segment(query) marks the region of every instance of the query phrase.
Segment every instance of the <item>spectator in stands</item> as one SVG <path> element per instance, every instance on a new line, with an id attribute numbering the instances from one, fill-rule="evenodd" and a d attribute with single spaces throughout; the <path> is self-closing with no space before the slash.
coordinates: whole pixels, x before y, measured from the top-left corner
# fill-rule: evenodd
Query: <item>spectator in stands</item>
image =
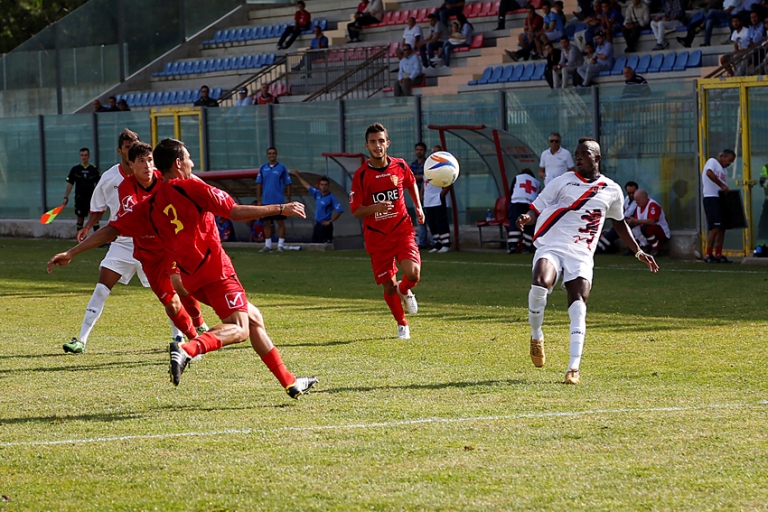
<path id="1" fill-rule="evenodd" d="M 678 37 L 677 40 L 683 47 L 690 48 L 694 38 L 699 33 L 704 29 L 705 33 L 704 42 L 700 45 L 703 47 L 710 46 L 712 31 L 716 25 L 726 22 L 741 10 L 741 4 L 742 0 L 724 0 L 722 10 L 716 9 L 710 9 L 704 19 L 689 24 L 687 33 L 685 37 Z M 679 2 L 679 0 L 666 0 L 669 2 Z"/>
<path id="2" fill-rule="evenodd" d="M 586 21 L 590 17 L 594 16 L 596 13 L 591 0 L 576 0 L 581 11 L 573 11 L 573 15 L 580 21 Z"/>
<path id="3" fill-rule="evenodd" d="M 314 199 L 316 204 L 315 213 L 315 224 L 311 240 L 312 243 L 332 243 L 333 239 L 333 223 L 341 216 L 344 211 L 340 203 L 330 191 L 330 179 L 326 176 L 321 176 L 318 182 L 318 188 L 312 187 L 300 174 L 298 170 L 293 170 L 292 173 L 309 192 Z"/>
<path id="4" fill-rule="evenodd" d="M 211 107 L 219 107 L 218 102 L 209 96 L 210 90 L 207 85 L 203 85 L 200 89 L 200 98 L 194 102 L 194 106 Z"/>
<path id="5" fill-rule="evenodd" d="M 393 85 L 394 91 L 394 96 L 412 96 L 411 86 L 421 84 L 424 78 L 421 63 L 419 57 L 413 53 L 410 44 L 405 44 L 402 49 L 403 55 L 399 62 L 398 79 Z"/>
<path id="6" fill-rule="evenodd" d="M 108 106 L 106 107 L 106 111 L 111 112 L 116 112 L 120 111 L 120 110 L 117 104 L 117 98 L 114 96 L 110 96 L 108 99 Z"/>
<path id="7" fill-rule="evenodd" d="M 587 43 L 594 43 L 594 33 L 600 29 L 602 23 L 601 20 L 602 8 L 600 0 L 594 0 L 592 7 L 593 13 L 584 19 L 585 29 L 575 33 L 574 37 L 574 41 L 580 48 L 584 49 Z"/>
<path id="8" fill-rule="evenodd" d="M 632 0 L 625 13 L 625 19 L 623 32 L 626 44 L 625 53 L 632 53 L 637 51 L 637 46 L 642 30 L 649 28 L 650 22 L 650 13 L 648 5 L 641 0 Z"/>
<path id="9" fill-rule="evenodd" d="M 409 165 L 416 181 L 416 186 L 422 195 L 421 200 L 423 205 L 423 180 L 424 176 L 423 169 L 426 158 L 426 154 L 427 148 L 425 142 L 417 142 L 414 148 L 416 159 Z M 416 223 L 415 230 L 416 228 L 418 239 L 418 245 L 420 249 L 428 248 L 432 243 L 431 238 L 428 233 L 426 223 L 422 224 Z"/>
<path id="10" fill-rule="evenodd" d="M 568 21 L 564 13 L 564 5 L 562 0 L 556 0 L 552 5 L 552 11 L 558 16 L 559 16 L 562 22 L 562 26 L 565 27 Z"/>
<path id="11" fill-rule="evenodd" d="M 623 216 L 625 221 L 627 221 L 634 216 L 637 205 L 634 196 L 639 187 L 635 181 L 628 181 L 625 185 L 626 197 L 625 195 L 623 206 Z M 597 250 L 598 253 L 602 253 L 611 252 L 614 248 L 613 244 L 619 239 L 619 236 L 615 229 L 611 228 L 611 229 L 603 233 L 598 243 Z"/>
<path id="12" fill-rule="evenodd" d="M 516 176 L 510 191 L 510 204 L 508 208 L 508 215 L 509 222 L 507 246 L 509 255 L 518 252 L 525 253 L 532 252 L 533 248 L 532 242 L 535 228 L 534 224 L 526 225 L 522 231 L 516 224 L 516 221 L 519 216 L 528 212 L 531 204 L 538 196 L 540 189 L 539 181 L 535 177 L 531 169 L 525 168 Z"/>
<path id="13" fill-rule="evenodd" d="M 119 111 L 129 111 L 131 110 L 128 105 L 127 101 L 124 99 L 120 99 L 117 104 L 119 109 Z"/>
<path id="14" fill-rule="evenodd" d="M 444 25 L 448 26 L 449 20 L 451 16 L 457 16 L 463 13 L 463 9 L 465 5 L 465 0 L 444 0 L 443 4 L 438 8 L 436 12 Z"/>
<path id="15" fill-rule="evenodd" d="M 733 15 L 731 19 L 731 23 L 734 29 L 731 35 L 731 39 L 734 45 L 734 51 L 730 54 L 720 56 L 720 63 L 725 69 L 729 76 L 744 76 L 746 73 L 748 59 L 742 60 L 735 69 L 731 64 L 732 60 L 749 49 L 749 29 L 743 26 L 741 19 L 738 15 Z"/>
<path id="16" fill-rule="evenodd" d="M 349 37 L 348 42 L 359 42 L 361 30 L 365 26 L 379 23 L 383 16 L 384 10 L 382 0 L 371 0 L 360 15 L 355 14 L 355 20 L 347 25 Z"/>
<path id="17" fill-rule="evenodd" d="M 233 222 L 225 217 L 217 216 L 216 219 L 220 240 L 223 242 L 233 242 L 237 241 Z"/>
<path id="18" fill-rule="evenodd" d="M 97 112 L 104 112 L 108 111 L 106 107 L 103 106 L 99 99 L 95 99 L 92 103 L 94 110 L 92 111 Z"/>
<path id="19" fill-rule="evenodd" d="M 294 15 L 294 23 L 285 28 L 277 44 L 277 50 L 288 49 L 303 30 L 308 30 L 311 25 L 311 15 L 305 8 L 305 4 L 303 0 L 299 0 L 297 3 L 297 10 Z"/>
<path id="20" fill-rule="evenodd" d="M 634 215 L 626 221 L 631 228 L 637 239 L 645 238 L 648 248 L 643 250 L 649 251 L 652 256 L 658 256 L 663 243 L 670 238 L 671 234 L 663 211 L 659 203 L 650 198 L 645 190 L 641 189 L 637 189 L 634 195 L 634 199 L 637 205 Z"/>
<path id="21" fill-rule="evenodd" d="M 623 75 L 625 79 L 625 87 L 621 96 L 622 98 L 641 97 L 646 97 L 650 95 L 651 91 L 645 78 L 636 74 L 634 70 L 628 66 L 623 67 Z"/>
<path id="22" fill-rule="evenodd" d="M 535 40 L 536 46 L 536 52 L 540 55 L 546 55 L 544 51 L 544 45 L 559 40 L 563 33 L 563 22 L 561 17 L 553 11 L 548 1 L 544 0 L 541 6 L 543 16 L 543 27 L 542 32 L 538 34 Z"/>
<path id="23" fill-rule="evenodd" d="M 561 46 L 562 48 L 560 60 L 553 68 L 553 88 L 567 87 L 569 76 L 576 71 L 577 68 L 583 64 L 584 59 L 582 54 L 576 45 L 571 43 L 566 35 L 561 38 Z"/>
<path id="24" fill-rule="evenodd" d="M 614 57 L 612 44 L 606 40 L 606 34 L 602 31 L 597 31 L 594 36 L 596 44 L 595 51 L 595 56 L 589 61 L 578 68 L 577 72 L 583 80 L 582 84 L 585 88 L 590 86 L 594 77 L 601 71 L 611 70 L 614 64 Z"/>
<path id="25" fill-rule="evenodd" d="M 520 4 L 515 0 L 500 0 L 499 8 L 498 13 L 498 22 L 497 26 L 495 30 L 505 30 L 506 13 L 521 9 Z"/>
<path id="26" fill-rule="evenodd" d="M 238 99 L 235 101 L 234 106 L 249 106 L 253 105 L 253 98 L 248 95 L 248 90 L 244 88 L 238 91 Z"/>
<path id="27" fill-rule="evenodd" d="M 277 149 L 271 146 L 267 151 L 268 162 L 262 165 L 256 179 L 256 191 L 257 205 L 282 205 L 291 202 L 291 181 L 290 176 L 285 166 L 277 161 Z M 260 252 L 270 252 L 272 248 L 272 221 L 276 221 L 278 228 L 278 252 L 283 252 L 285 245 L 285 222 L 286 216 L 279 214 L 262 218 L 264 226 L 265 246 Z"/>
<path id="28" fill-rule="evenodd" d="M 749 46 L 754 47 L 759 46 L 766 34 L 766 29 L 764 23 L 761 21 L 760 16 L 757 11 L 751 11 L 749 14 L 750 23 L 748 28 L 749 36 Z"/>
<path id="29" fill-rule="evenodd" d="M 685 12 L 682 5 L 681 0 L 664 0 L 663 5 L 664 14 L 661 16 L 654 16 L 650 24 L 651 29 L 656 39 L 656 44 L 653 50 L 661 50 L 665 49 L 669 46 L 669 42 L 665 39 L 667 30 L 673 30 L 682 25 L 685 18 Z"/>
<path id="30" fill-rule="evenodd" d="M 428 19 L 430 26 L 429 33 L 427 37 L 416 45 L 420 54 L 423 67 L 427 68 L 431 66 L 431 60 L 449 38 L 450 34 L 448 29 L 438 18 L 436 14 L 430 12 Z"/>
<path id="31" fill-rule="evenodd" d="M 506 54 L 515 61 L 526 59 L 531 55 L 534 59 L 539 57 L 534 53 L 536 37 L 543 32 L 544 26 L 544 18 L 536 13 L 534 7 L 529 4 L 526 8 L 527 14 L 524 23 L 524 31 L 518 35 L 518 50 L 514 52 L 505 49 Z"/>
<path id="32" fill-rule="evenodd" d="M 554 89 L 553 78 L 554 68 L 557 66 L 561 59 L 561 50 L 554 48 L 552 42 L 547 42 L 544 47 L 544 54 L 546 58 L 546 66 L 544 74 L 545 78 L 551 89 Z"/>
<path id="33" fill-rule="evenodd" d="M 758 2 L 751 5 L 751 10 L 757 13 L 760 20 L 764 21 L 768 20 L 768 0 L 762 0 Z"/>
<path id="34" fill-rule="evenodd" d="M 458 48 L 471 46 L 470 45 L 474 36 L 473 31 L 473 26 L 462 13 L 457 14 L 457 20 L 452 23 L 454 29 L 449 39 L 442 47 L 438 55 L 433 62 L 434 67 L 439 67 L 443 62 L 446 67 L 450 67 L 450 56 L 451 52 Z"/>
<path id="35" fill-rule="evenodd" d="M 263 82 L 260 87 L 260 91 L 256 94 L 255 99 L 256 104 L 260 105 L 269 104 L 275 104 L 279 103 L 278 98 L 270 93 L 269 88 L 269 84 Z"/>
<path id="36" fill-rule="evenodd" d="M 329 45 L 328 38 L 324 34 L 319 26 L 315 26 L 313 30 L 314 36 L 310 44 L 310 49 L 314 50 L 327 49 Z"/>
<path id="37" fill-rule="evenodd" d="M 615 32 L 620 32 L 624 22 L 624 18 L 621 13 L 620 9 L 614 7 L 610 0 L 601 0 L 601 11 L 598 15 L 601 30 L 606 34 L 606 38 L 611 44 Z"/>
<path id="38" fill-rule="evenodd" d="M 423 33 L 421 27 L 416 22 L 415 17 L 409 17 L 407 21 L 407 25 L 403 32 L 402 42 L 398 51 L 397 57 L 402 58 L 403 49 L 406 44 L 410 46 L 412 50 L 416 48 L 418 44 L 423 40 Z"/>

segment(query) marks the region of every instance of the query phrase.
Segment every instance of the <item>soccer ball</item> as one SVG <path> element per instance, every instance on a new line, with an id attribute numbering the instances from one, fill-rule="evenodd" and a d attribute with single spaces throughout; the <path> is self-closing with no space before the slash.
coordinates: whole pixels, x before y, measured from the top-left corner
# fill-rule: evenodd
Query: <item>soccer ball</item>
<path id="1" fill-rule="evenodd" d="M 428 156 L 424 164 L 424 176 L 426 181 L 434 186 L 443 187 L 447 187 L 453 184 L 459 176 L 459 164 L 455 157 L 449 152 L 441 151 L 432 154 Z"/>

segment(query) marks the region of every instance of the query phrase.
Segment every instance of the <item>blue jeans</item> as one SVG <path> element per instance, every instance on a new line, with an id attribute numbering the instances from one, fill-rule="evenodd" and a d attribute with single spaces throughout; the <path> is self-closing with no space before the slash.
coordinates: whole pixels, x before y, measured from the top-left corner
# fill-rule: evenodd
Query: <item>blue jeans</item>
<path id="1" fill-rule="evenodd" d="M 435 53 L 443 46 L 443 42 L 439 41 L 431 42 L 419 47 L 419 51 L 421 58 L 423 67 L 430 67 L 430 59 L 434 57 Z"/>
<path id="2" fill-rule="evenodd" d="M 418 233 L 418 246 L 422 248 L 432 246 L 433 242 L 432 238 L 428 232 L 427 225 L 426 223 L 424 224 L 418 225 L 417 229 Z"/>
<path id="3" fill-rule="evenodd" d="M 709 44 L 711 39 L 712 33 L 713 28 L 718 24 L 729 21 L 732 15 L 724 11 L 718 10 L 710 10 L 707 15 L 705 19 L 705 34 L 704 43 Z"/>
<path id="4" fill-rule="evenodd" d="M 457 45 L 454 45 L 449 42 L 445 42 L 443 46 L 442 50 L 445 66 L 450 66 L 450 57 L 451 51 L 456 48 L 466 47 L 470 46 L 468 42 Z"/>

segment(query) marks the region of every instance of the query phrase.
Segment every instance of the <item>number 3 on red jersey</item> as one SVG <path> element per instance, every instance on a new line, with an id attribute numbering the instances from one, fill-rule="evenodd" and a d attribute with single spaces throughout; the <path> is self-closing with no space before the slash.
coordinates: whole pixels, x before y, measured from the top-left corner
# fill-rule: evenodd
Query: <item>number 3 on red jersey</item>
<path id="1" fill-rule="evenodd" d="M 175 208 L 172 204 L 168 204 L 168 205 L 163 211 L 163 213 L 170 217 L 170 221 L 175 227 L 175 234 L 178 234 L 184 227 L 181 221 L 178 220 L 177 212 Z"/>

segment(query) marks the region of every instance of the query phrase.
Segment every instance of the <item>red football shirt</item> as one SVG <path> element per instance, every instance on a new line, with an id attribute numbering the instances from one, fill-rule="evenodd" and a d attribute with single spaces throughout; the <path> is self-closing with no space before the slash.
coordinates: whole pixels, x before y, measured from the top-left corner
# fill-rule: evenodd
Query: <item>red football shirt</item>
<path id="1" fill-rule="evenodd" d="M 158 170 L 154 170 L 155 181 L 148 189 L 143 187 L 138 181 L 134 175 L 126 176 L 118 187 L 118 194 L 120 202 L 120 207 L 118 215 L 131 211 L 137 205 L 146 199 L 158 188 L 158 184 L 162 181 L 162 175 Z M 144 236 L 134 238 L 134 257 L 142 263 L 156 262 L 162 259 L 164 255 L 164 246 L 162 242 L 155 233 Z"/>
<path id="2" fill-rule="evenodd" d="M 414 175 L 406 162 L 398 158 L 389 157 L 389 165 L 384 168 L 376 168 L 371 166 L 369 161 L 365 162 L 354 174 L 350 197 L 350 209 L 353 214 L 361 206 L 368 206 L 376 204 L 382 201 L 390 201 L 394 202 L 394 208 L 386 213 L 377 213 L 363 218 L 363 229 L 366 249 L 369 254 L 391 251 L 401 237 L 414 235 L 412 223 L 406 208 L 404 197 L 404 191 L 414 185 L 415 181 Z"/>
<path id="3" fill-rule="evenodd" d="M 311 14 L 306 10 L 302 12 L 297 10 L 294 15 L 294 19 L 296 26 L 301 27 L 305 27 L 310 24 L 311 20 Z"/>
<path id="4" fill-rule="evenodd" d="M 164 248 L 176 262 L 185 287 L 191 294 L 206 284 L 229 278 L 235 274 L 231 261 L 221 246 L 215 216 L 229 217 L 235 202 L 228 194 L 197 179 L 175 179 L 158 183 L 154 192 L 150 197 L 110 223 L 124 235 L 138 237 L 145 236 L 154 232 L 162 241 Z"/>

